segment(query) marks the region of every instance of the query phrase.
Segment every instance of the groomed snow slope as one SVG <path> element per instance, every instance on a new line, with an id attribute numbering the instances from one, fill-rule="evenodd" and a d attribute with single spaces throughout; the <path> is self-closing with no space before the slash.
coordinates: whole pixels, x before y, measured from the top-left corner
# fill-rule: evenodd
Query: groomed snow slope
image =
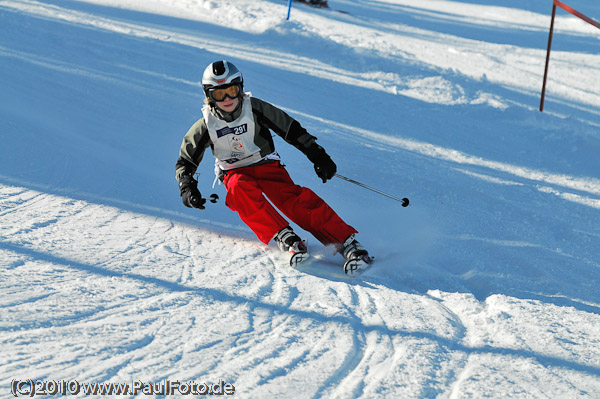
<path id="1" fill-rule="evenodd" d="M 558 12 L 545 112 L 537 112 L 551 5 L 530 1 L 478 1 L 330 0 L 332 11 L 294 5 L 291 21 L 285 21 L 287 2 L 275 0 L 198 1 L 148 0 L 62 1 L 0 0 L 0 353 L 0 397 L 11 397 L 12 381 L 26 379 L 116 383 L 175 381 L 230 382 L 240 398 L 600 398 L 600 146 L 599 67 L 600 31 L 562 11 Z M 308 236 L 315 263 L 294 271 L 273 244 L 265 248 L 224 204 L 224 187 L 213 187 L 212 158 L 208 153 L 198 172 L 202 194 L 218 193 L 222 200 L 202 211 L 183 208 L 173 175 L 182 136 L 199 116 L 203 98 L 199 80 L 206 64 L 224 57 L 243 70 L 248 91 L 285 109 L 315 135 L 337 163 L 340 173 L 411 201 L 410 208 L 336 178 L 323 186 L 302 154 L 279 139 L 275 141 L 294 180 L 319 192 L 360 234 L 360 240 L 378 258 L 375 266 L 361 278 L 346 278 L 341 270 L 341 258 Z M 576 0 L 567 3 L 595 19 L 600 19 L 600 6 Z"/>

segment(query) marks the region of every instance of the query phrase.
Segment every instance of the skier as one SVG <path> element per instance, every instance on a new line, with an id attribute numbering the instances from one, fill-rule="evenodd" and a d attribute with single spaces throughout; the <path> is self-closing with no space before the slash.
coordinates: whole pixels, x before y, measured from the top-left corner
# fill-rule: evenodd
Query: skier
<path id="1" fill-rule="evenodd" d="M 307 4 L 314 6 L 323 7 L 328 8 L 327 0 L 300 0 Z"/>
<path id="2" fill-rule="evenodd" d="M 282 251 L 289 252 L 296 261 L 305 259 L 308 255 L 306 245 L 293 230 L 287 220 L 275 209 L 271 203 L 296 224 L 313 235 L 324 245 L 334 245 L 336 249 L 346 260 L 345 272 L 351 274 L 372 261 L 367 252 L 355 238 L 356 230 L 341 219 L 327 203 L 308 188 L 297 185 L 292 181 L 275 149 L 270 129 L 305 154 L 314 165 L 315 172 L 324 183 L 335 175 L 337 167 L 328 154 L 297 121 L 280 109 L 243 91 L 244 85 L 242 73 L 230 62 L 222 60 L 211 63 L 204 71 L 202 79 L 203 90 L 206 97 L 202 111 L 203 117 L 193 124 L 183 139 L 176 165 L 176 174 L 183 203 L 186 207 L 204 209 L 205 200 L 198 189 L 194 175 L 206 149 L 210 147 L 215 158 L 215 172 L 227 190 L 226 205 L 237 213 L 263 243 L 267 245 L 273 239 Z"/>

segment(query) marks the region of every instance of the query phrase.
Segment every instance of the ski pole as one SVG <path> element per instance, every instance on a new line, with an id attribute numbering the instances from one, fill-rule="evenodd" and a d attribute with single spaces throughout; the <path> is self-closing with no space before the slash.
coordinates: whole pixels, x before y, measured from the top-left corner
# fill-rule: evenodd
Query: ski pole
<path id="1" fill-rule="evenodd" d="M 335 176 L 341 179 L 357 185 L 370 190 L 387 197 L 395 200 L 401 202 L 403 207 L 407 207 L 409 204 L 409 199 L 405 197 L 401 199 L 376 189 L 368 186 L 364 184 L 349 178 L 336 173 Z"/>

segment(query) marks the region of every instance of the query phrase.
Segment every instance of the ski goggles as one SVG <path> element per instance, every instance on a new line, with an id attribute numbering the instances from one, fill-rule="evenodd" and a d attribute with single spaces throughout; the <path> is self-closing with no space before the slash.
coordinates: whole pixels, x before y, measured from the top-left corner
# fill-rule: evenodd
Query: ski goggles
<path id="1" fill-rule="evenodd" d="M 208 92 L 210 98 L 215 101 L 219 102 L 224 101 L 226 97 L 233 99 L 237 98 L 240 94 L 241 88 L 239 84 L 233 84 L 226 87 L 219 87 L 214 89 L 210 89 Z"/>

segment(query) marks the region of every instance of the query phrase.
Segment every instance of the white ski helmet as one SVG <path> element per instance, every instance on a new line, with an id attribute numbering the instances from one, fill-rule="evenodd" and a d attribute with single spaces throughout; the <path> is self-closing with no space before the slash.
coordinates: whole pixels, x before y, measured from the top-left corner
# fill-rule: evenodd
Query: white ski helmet
<path id="1" fill-rule="evenodd" d="M 209 90 L 220 86 L 228 86 L 234 84 L 239 84 L 242 93 L 243 89 L 243 76 L 236 66 L 228 61 L 223 60 L 214 62 L 208 65 L 203 74 L 202 81 L 202 87 L 207 98 L 210 98 L 209 94 Z"/>

